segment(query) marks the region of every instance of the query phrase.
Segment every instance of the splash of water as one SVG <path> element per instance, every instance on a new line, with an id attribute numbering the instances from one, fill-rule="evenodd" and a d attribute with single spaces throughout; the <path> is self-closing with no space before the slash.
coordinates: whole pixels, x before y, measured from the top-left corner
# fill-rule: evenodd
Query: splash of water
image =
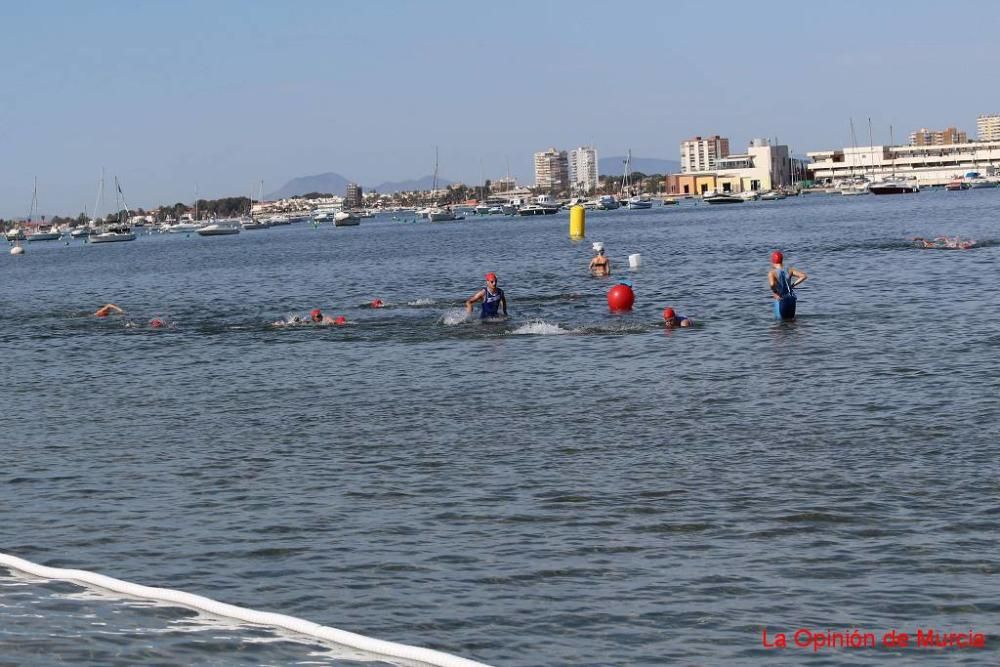
<path id="1" fill-rule="evenodd" d="M 524 324 L 511 332 L 512 335 L 563 335 L 571 332 L 556 325 L 539 320 Z"/>
<path id="2" fill-rule="evenodd" d="M 455 326 L 466 322 L 471 318 L 471 314 L 467 312 L 464 308 L 457 308 L 455 309 L 450 309 L 443 314 L 440 321 L 447 326 Z"/>

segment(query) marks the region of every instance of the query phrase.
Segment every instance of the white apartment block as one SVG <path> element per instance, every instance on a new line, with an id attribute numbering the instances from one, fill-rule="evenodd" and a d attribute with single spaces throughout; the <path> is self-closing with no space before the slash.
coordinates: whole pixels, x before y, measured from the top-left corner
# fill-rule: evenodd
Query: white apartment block
<path id="1" fill-rule="evenodd" d="M 557 151 L 554 147 L 545 151 L 534 154 L 535 182 L 536 188 L 552 192 L 561 192 L 570 188 L 568 156 L 566 151 Z"/>
<path id="2" fill-rule="evenodd" d="M 681 143 L 681 172 L 685 173 L 715 171 L 718 159 L 729 156 L 729 139 L 717 136 L 703 138 L 698 136 Z"/>
<path id="3" fill-rule="evenodd" d="M 978 141 L 1000 141 L 1000 115 L 993 114 L 991 115 L 980 115 L 977 119 L 977 137 Z"/>
<path id="4" fill-rule="evenodd" d="M 596 148 L 584 146 L 569 151 L 569 179 L 572 189 L 576 192 L 583 194 L 588 194 L 594 191 L 598 185 L 598 160 Z"/>

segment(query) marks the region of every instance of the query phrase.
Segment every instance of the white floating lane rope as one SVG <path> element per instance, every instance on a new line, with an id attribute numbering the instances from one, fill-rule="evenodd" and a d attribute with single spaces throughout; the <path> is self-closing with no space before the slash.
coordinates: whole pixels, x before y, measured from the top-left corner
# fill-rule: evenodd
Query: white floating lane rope
<path id="1" fill-rule="evenodd" d="M 232 618 L 259 625 L 269 626 L 332 642 L 381 656 L 417 662 L 436 667 L 488 667 L 488 665 L 435 650 L 376 639 L 282 614 L 252 610 L 216 601 L 202 596 L 171 589 L 145 586 L 113 578 L 90 571 L 49 567 L 34 563 L 11 555 L 0 553 L 0 565 L 46 579 L 68 580 L 135 597 L 175 604 L 223 617 Z"/>

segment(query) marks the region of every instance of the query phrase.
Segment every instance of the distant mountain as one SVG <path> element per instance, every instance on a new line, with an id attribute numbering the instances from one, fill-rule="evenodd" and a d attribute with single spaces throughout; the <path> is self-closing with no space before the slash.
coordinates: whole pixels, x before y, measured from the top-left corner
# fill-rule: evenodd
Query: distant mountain
<path id="1" fill-rule="evenodd" d="M 631 164 L 631 170 L 641 172 L 645 174 L 659 174 L 676 173 L 680 171 L 680 161 L 654 158 L 646 158 L 632 157 Z M 626 156 L 616 156 L 599 159 L 599 175 L 615 176 L 623 175 Z"/>
<path id="2" fill-rule="evenodd" d="M 433 175 L 428 175 L 418 179 L 395 182 L 384 182 L 378 185 L 372 186 L 365 186 L 365 191 L 370 192 L 377 192 L 381 194 L 389 194 L 397 192 L 418 191 L 430 190 L 433 185 Z M 439 177 L 437 183 L 438 187 L 442 188 L 452 184 L 453 182 Z"/>
<path id="3" fill-rule="evenodd" d="M 274 200 L 315 192 L 328 193 L 343 196 L 350 181 L 338 173 L 330 172 L 323 174 L 299 177 L 292 179 L 279 189 L 267 195 L 265 199 Z M 428 175 L 418 179 L 395 182 L 384 182 L 375 186 L 362 186 L 365 192 L 390 193 L 417 190 L 430 190 L 433 183 L 433 175 Z M 439 178 L 438 187 L 446 187 L 454 182 Z"/>
<path id="4" fill-rule="evenodd" d="M 322 174 L 295 178 L 288 182 L 278 190 L 267 195 L 265 199 L 274 200 L 315 192 L 336 194 L 341 196 L 345 194 L 349 180 L 337 173 L 329 172 Z"/>

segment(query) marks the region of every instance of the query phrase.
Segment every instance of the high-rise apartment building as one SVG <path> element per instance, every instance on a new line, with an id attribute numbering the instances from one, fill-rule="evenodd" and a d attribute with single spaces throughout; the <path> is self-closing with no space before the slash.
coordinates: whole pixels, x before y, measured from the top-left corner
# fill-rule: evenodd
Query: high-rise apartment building
<path id="1" fill-rule="evenodd" d="M 568 155 L 566 151 L 557 151 L 554 147 L 545 151 L 534 154 L 535 180 L 535 187 L 548 192 L 561 192 L 570 189 Z"/>
<path id="2" fill-rule="evenodd" d="M 917 146 L 948 145 L 967 143 L 967 133 L 952 127 L 943 130 L 930 130 L 926 128 L 922 128 L 910 134 L 910 146 Z"/>
<path id="3" fill-rule="evenodd" d="M 1000 115 L 993 114 L 991 115 L 980 115 L 977 119 L 977 139 L 980 141 L 1000 141 Z"/>
<path id="4" fill-rule="evenodd" d="M 703 138 L 698 136 L 681 143 L 681 169 L 682 173 L 711 171 L 716 169 L 716 160 L 729 156 L 729 142 L 728 138 L 717 136 Z"/>
<path id="5" fill-rule="evenodd" d="M 578 193 L 585 194 L 593 192 L 598 186 L 598 161 L 596 148 L 585 146 L 571 150 L 568 155 L 569 163 L 569 179 L 572 190 Z"/>
<path id="6" fill-rule="evenodd" d="M 346 190 L 346 196 L 344 202 L 344 208 L 361 208 L 363 204 L 363 198 L 362 187 L 354 183 L 348 183 Z"/>

